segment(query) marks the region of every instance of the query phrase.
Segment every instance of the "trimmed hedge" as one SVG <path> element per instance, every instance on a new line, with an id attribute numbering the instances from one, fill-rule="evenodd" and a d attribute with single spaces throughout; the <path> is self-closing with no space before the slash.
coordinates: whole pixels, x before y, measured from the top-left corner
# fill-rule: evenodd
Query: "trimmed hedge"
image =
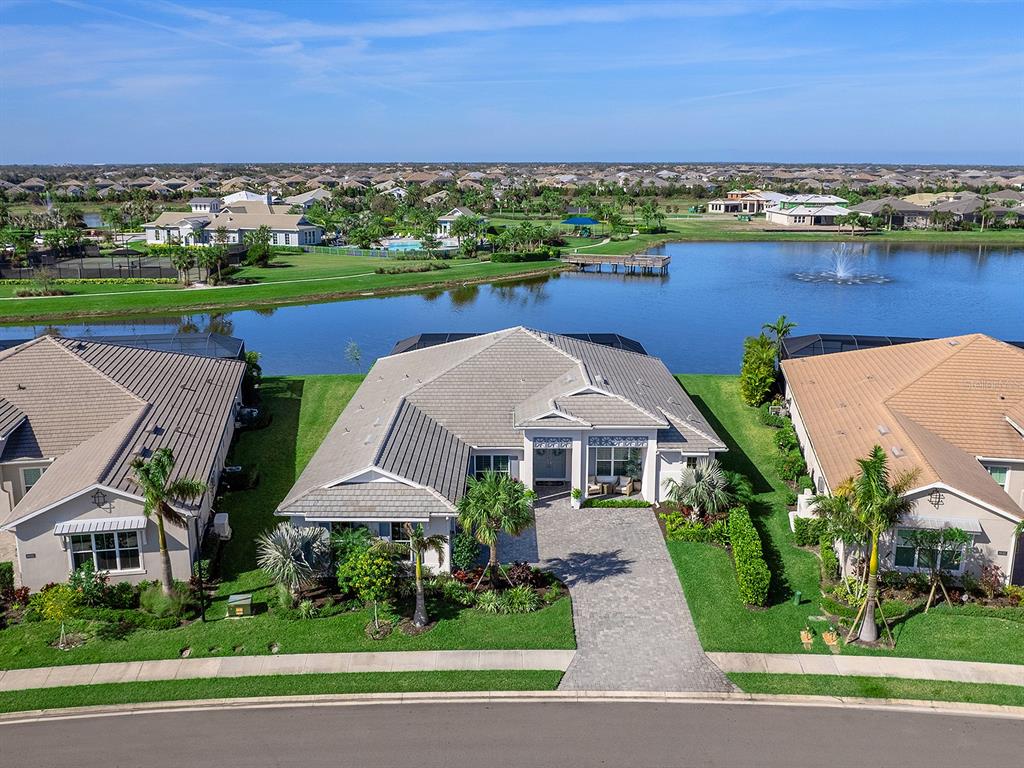
<path id="1" fill-rule="evenodd" d="M 177 284 L 178 280 L 171 278 L 54 278 L 51 282 L 56 285 L 136 285 L 159 284 Z M 1 279 L 0 285 L 30 285 L 35 283 L 35 279 Z"/>
<path id="2" fill-rule="evenodd" d="M 809 518 L 795 517 L 793 522 L 795 543 L 799 546 L 814 546 L 818 545 L 826 531 L 826 521 L 820 518 Z"/>
<path id="3" fill-rule="evenodd" d="M 536 262 L 546 261 L 559 255 L 557 249 L 551 249 L 542 251 L 530 252 L 496 252 L 491 255 L 491 261 L 497 263 L 513 263 Z"/>
<path id="4" fill-rule="evenodd" d="M 602 499 L 599 498 L 595 499 L 587 499 L 580 505 L 584 508 L 647 508 L 652 506 L 651 502 L 642 499 L 622 498 Z"/>
<path id="5" fill-rule="evenodd" d="M 14 591 L 14 569 L 12 561 L 0 561 L 0 598 Z"/>
<path id="6" fill-rule="evenodd" d="M 730 511 L 728 520 L 730 541 L 741 599 L 749 605 L 764 606 L 767 600 L 771 575 L 763 555 L 761 540 L 753 524 L 748 511 L 743 507 L 736 507 Z"/>
<path id="7" fill-rule="evenodd" d="M 826 534 L 820 538 L 819 551 L 821 562 L 822 577 L 829 581 L 834 581 L 839 578 L 840 570 L 840 563 L 832 543 L 828 538 Z"/>

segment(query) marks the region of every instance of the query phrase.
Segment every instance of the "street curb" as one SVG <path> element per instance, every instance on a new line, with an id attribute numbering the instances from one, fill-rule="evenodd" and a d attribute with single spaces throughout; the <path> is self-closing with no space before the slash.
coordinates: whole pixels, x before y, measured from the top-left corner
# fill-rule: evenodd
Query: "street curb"
<path id="1" fill-rule="evenodd" d="M 253 709 L 346 706 L 437 704 L 554 703 L 633 703 L 780 706 L 811 708 L 847 708 L 1024 720 L 1024 707 L 924 700 L 762 694 L 734 692 L 563 691 L 482 691 L 478 692 L 432 692 L 337 694 L 213 699 L 96 706 L 29 711 L 0 714 L 0 726 L 61 720 L 223 709 Z"/>

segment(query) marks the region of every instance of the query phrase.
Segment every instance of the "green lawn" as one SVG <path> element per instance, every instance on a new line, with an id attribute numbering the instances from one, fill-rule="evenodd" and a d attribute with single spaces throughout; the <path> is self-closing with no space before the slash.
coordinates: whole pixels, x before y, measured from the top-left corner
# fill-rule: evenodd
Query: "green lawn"
<path id="1" fill-rule="evenodd" d="M 785 505 L 786 486 L 775 472 L 773 430 L 760 424 L 753 409 L 741 404 L 737 376 L 681 375 L 679 380 L 730 449 L 721 459 L 726 469 L 742 472 L 752 479 L 758 496 L 752 511 L 773 577 L 768 608 L 751 610 L 740 602 L 730 555 L 725 550 L 701 543 L 669 542 L 668 547 L 680 578 L 704 648 L 709 651 L 789 653 L 803 652 L 798 631 L 808 624 L 820 632 L 829 626 L 812 618 L 821 615 L 818 599 L 820 595 L 819 560 L 813 552 L 794 546 Z M 943 659 L 955 659 L 1024 664 L 1024 622 L 989 616 L 968 615 L 942 605 L 926 614 L 917 612 L 894 626 L 897 643 L 895 651 L 873 650 L 855 646 L 845 647 L 843 653 L 874 654 Z M 813 652 L 828 652 L 821 640 L 817 640 Z M 796 591 L 803 593 L 799 606 L 791 600 Z"/>
<path id="2" fill-rule="evenodd" d="M 755 693 L 902 699 L 914 699 L 1002 705 L 1024 707 L 1024 687 L 1004 685 L 849 676 L 769 674 L 761 673 L 732 673 L 727 676 L 745 692 Z"/>
<path id="3" fill-rule="evenodd" d="M 0 712 L 9 712 L 72 707 L 202 699 L 396 692 L 425 692 L 517 690 L 555 690 L 560 680 L 562 672 L 541 670 L 459 671 L 348 673 L 309 675 L 284 675 L 71 686 L 7 692 L 0 692 Z"/>
<path id="4" fill-rule="evenodd" d="M 378 266 L 397 262 L 373 257 L 289 253 L 265 268 L 245 267 L 238 273 L 242 277 L 258 281 L 252 284 L 201 289 L 187 289 L 165 285 L 119 286 L 69 285 L 60 286 L 76 295 L 59 297 L 0 300 L 0 322 L 19 322 L 89 316 L 132 315 L 287 304 L 429 288 L 455 286 L 467 283 L 496 281 L 563 269 L 559 262 L 501 263 L 455 260 L 450 269 L 429 272 L 382 275 L 373 272 Z"/>
<path id="5" fill-rule="evenodd" d="M 565 598 L 534 613 L 519 615 L 488 615 L 470 608 L 459 610 L 432 602 L 427 604 L 437 622 L 431 631 L 411 638 L 397 631 L 381 641 L 370 640 L 363 631 L 372 614 L 366 609 L 309 620 L 288 620 L 258 607 L 269 599 L 272 584 L 255 565 L 254 536 L 278 524 L 273 512 L 356 389 L 362 377 L 350 375 L 268 378 L 263 385 L 263 403 L 272 416 L 272 424 L 263 430 L 241 433 L 228 461 L 260 468 L 261 480 L 257 489 L 229 494 L 217 508 L 229 512 L 233 533 L 222 557 L 222 583 L 207 613 L 207 623 L 196 622 L 174 630 L 139 630 L 123 640 L 92 639 L 71 651 L 59 651 L 49 645 L 58 637 L 60 626 L 52 622 L 23 623 L 0 630 L 0 669 L 102 662 L 175 658 L 187 647 L 192 657 L 268 654 L 275 643 L 281 653 L 409 650 L 541 648 L 571 649 L 575 647 L 570 600 Z M 245 620 L 225 620 L 227 595 L 239 592 L 252 592 L 260 614 Z M 68 622 L 68 631 L 89 633 L 92 627 L 85 621 Z"/>

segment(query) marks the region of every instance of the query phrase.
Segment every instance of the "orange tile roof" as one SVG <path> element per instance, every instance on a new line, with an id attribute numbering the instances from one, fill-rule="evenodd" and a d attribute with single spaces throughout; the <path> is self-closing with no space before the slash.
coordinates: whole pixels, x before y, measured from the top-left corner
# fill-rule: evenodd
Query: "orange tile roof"
<path id="1" fill-rule="evenodd" d="M 1024 460 L 1024 438 L 1011 423 L 1024 414 L 1024 351 L 980 333 L 885 347 L 788 360 L 781 364 L 786 381 L 825 476 L 832 488 L 856 471 L 856 462 L 878 443 L 887 451 L 893 471 L 917 469 L 920 486 L 943 482 L 1020 518 L 1024 513 L 975 460 L 977 456 Z"/>

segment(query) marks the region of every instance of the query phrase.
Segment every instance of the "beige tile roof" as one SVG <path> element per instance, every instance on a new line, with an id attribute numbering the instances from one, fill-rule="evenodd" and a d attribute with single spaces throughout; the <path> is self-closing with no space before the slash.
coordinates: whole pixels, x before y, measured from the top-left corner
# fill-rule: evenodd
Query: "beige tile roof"
<path id="1" fill-rule="evenodd" d="M 1018 516 L 1022 510 L 995 484 L 974 457 L 1024 459 L 1024 439 L 1006 419 L 1024 409 L 1024 351 L 981 334 L 947 338 L 783 361 L 783 372 L 827 481 L 833 488 L 856 471 L 856 461 L 878 444 L 886 450 L 893 470 L 918 469 L 920 486 L 943 481 Z"/>
<path id="2" fill-rule="evenodd" d="M 379 358 L 279 509 L 293 513 L 304 496 L 374 467 L 431 489 L 451 507 L 462 493 L 470 448 L 515 448 L 523 445 L 522 427 L 553 407 L 577 418 L 576 425 L 658 427 L 669 448 L 688 448 L 697 453 L 725 447 L 659 359 L 649 356 L 518 327 Z M 584 394 L 570 394 L 589 387 Z"/>
<path id="3" fill-rule="evenodd" d="M 0 395 L 19 407 L 27 418 L 6 443 L 0 460 L 31 457 L 54 459 L 52 465 L 12 511 L 7 524 L 97 483 L 132 494 L 138 494 L 130 465 L 136 456 L 146 456 L 163 447 L 172 448 L 176 459 L 174 477 L 193 477 L 206 482 L 213 470 L 220 441 L 245 369 L 244 362 L 44 336 L 0 354 Z"/>

